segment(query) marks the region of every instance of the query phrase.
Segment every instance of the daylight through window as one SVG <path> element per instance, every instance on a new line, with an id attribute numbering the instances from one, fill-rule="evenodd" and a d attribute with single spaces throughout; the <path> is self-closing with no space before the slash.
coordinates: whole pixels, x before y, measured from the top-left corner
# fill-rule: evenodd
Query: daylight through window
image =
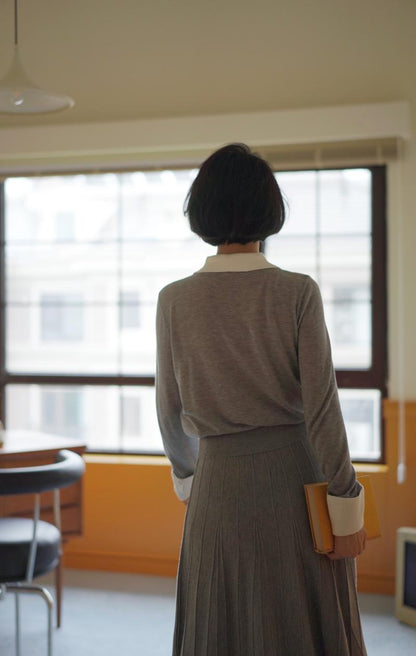
<path id="1" fill-rule="evenodd" d="M 1 317 L 3 339 L 1 369 L 2 413 L 9 428 L 25 428 L 84 438 L 91 450 L 100 451 L 155 453 L 162 452 L 154 405 L 155 343 L 155 310 L 158 291 L 168 282 L 185 276 L 200 268 L 216 250 L 197 239 L 190 231 L 182 212 L 183 200 L 196 173 L 193 169 L 155 172 L 114 173 L 6 179 L 3 187 L 1 255 L 3 294 Z M 291 209 L 283 232 L 264 243 L 265 255 L 277 266 L 311 275 L 320 283 L 352 455 L 357 460 L 379 460 L 382 454 L 380 410 L 385 387 L 385 284 L 384 167 L 354 169 L 280 172 L 275 174 Z"/>

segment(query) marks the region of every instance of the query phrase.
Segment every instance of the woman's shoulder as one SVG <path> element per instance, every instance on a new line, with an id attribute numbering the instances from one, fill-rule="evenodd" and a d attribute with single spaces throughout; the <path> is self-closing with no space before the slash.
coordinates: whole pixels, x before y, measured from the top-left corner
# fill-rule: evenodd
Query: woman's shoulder
<path id="1" fill-rule="evenodd" d="M 202 273 L 198 272 L 170 283 L 163 287 L 159 293 L 159 303 L 166 306 L 185 298 L 190 299 L 196 299 L 199 293 L 203 293 L 206 287 L 210 288 L 215 284 L 225 285 L 224 274 L 233 289 L 247 291 L 251 284 L 256 288 L 260 278 L 264 276 L 268 279 L 268 293 L 277 292 L 298 299 L 305 294 L 313 293 L 318 287 L 315 281 L 308 274 L 286 270 L 276 266 L 266 268 L 244 272 Z M 246 277 L 242 285 L 241 273 Z"/>
<path id="2" fill-rule="evenodd" d="M 317 288 L 318 286 L 314 279 L 310 275 L 294 271 L 286 270 L 276 266 L 274 269 L 270 269 L 267 271 L 274 271 L 276 283 L 280 285 L 284 285 L 292 291 L 294 292 L 303 293 L 305 290 Z"/>
<path id="3" fill-rule="evenodd" d="M 294 271 L 283 269 L 275 265 L 274 269 L 281 280 L 284 280 L 294 285 L 302 287 L 306 283 L 310 276 L 306 274 Z"/>
<path id="4" fill-rule="evenodd" d="M 191 275 L 184 278 L 173 281 L 162 288 L 159 293 L 159 302 L 168 303 L 173 300 L 180 295 L 182 295 L 186 289 L 192 286 L 194 277 L 195 276 Z"/>
<path id="5" fill-rule="evenodd" d="M 274 282 L 270 286 L 268 291 L 272 296 L 276 294 L 286 303 L 288 308 L 296 307 L 296 313 L 302 313 L 303 309 L 309 305 L 318 306 L 321 304 L 321 293 L 317 282 L 308 274 L 287 270 L 278 267 L 269 270 L 272 276 L 274 270 Z"/>

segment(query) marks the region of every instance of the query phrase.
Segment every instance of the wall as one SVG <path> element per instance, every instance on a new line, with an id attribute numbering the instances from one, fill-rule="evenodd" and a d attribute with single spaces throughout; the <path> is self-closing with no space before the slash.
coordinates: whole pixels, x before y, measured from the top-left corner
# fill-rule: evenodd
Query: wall
<path id="1" fill-rule="evenodd" d="M 88 456 L 85 479 L 84 502 L 85 535 L 67 544 L 65 550 L 65 563 L 66 567 L 144 573 L 175 577 L 177 566 L 185 509 L 173 493 L 169 465 L 165 458 L 110 458 Z M 367 543 L 366 551 L 358 560 L 358 587 L 362 591 L 392 594 L 394 590 L 395 550 L 396 529 L 401 526 L 416 525 L 416 440 L 416 403 L 406 404 L 406 419 L 408 434 L 414 438 L 408 442 L 408 473 L 406 482 L 399 486 L 396 478 L 397 456 L 398 404 L 387 400 L 384 407 L 384 415 L 386 424 L 387 458 L 386 466 L 360 466 L 359 471 L 370 472 L 380 518 L 382 537 Z"/>
<path id="2" fill-rule="evenodd" d="M 416 506 L 414 501 L 416 496 L 416 402 L 408 402 L 405 407 L 405 414 L 406 432 L 408 436 L 407 447 L 407 476 L 404 484 L 397 484 L 397 448 L 399 421 L 399 403 L 385 400 L 384 407 L 385 435 L 386 443 L 386 467 L 377 472 L 377 466 L 367 467 L 371 476 L 379 515 L 382 537 L 368 542 L 366 550 L 358 559 L 358 586 L 361 591 L 392 594 L 394 590 L 396 531 L 400 526 L 416 526 Z"/>

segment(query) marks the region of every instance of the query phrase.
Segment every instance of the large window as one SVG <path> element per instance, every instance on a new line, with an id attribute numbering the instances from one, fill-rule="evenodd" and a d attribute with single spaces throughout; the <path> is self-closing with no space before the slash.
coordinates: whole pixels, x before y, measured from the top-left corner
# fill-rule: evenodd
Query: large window
<path id="1" fill-rule="evenodd" d="M 8 428 L 28 428 L 84 438 L 92 451 L 157 453 L 162 451 L 154 405 L 155 343 L 155 312 L 158 290 L 169 282 L 194 272 L 214 250 L 193 236 L 182 213 L 183 200 L 196 172 L 192 170 L 165 171 L 7 179 L 2 187 L 1 224 L 1 354 L 0 358 L 1 412 Z M 353 458 L 378 461 L 382 456 L 380 412 L 381 397 L 385 392 L 385 267 L 384 167 L 354 169 L 281 172 L 276 175 L 291 208 L 286 226 L 278 236 L 268 239 L 264 246 L 267 257 L 278 266 L 310 274 L 321 286 L 341 397 Z"/>

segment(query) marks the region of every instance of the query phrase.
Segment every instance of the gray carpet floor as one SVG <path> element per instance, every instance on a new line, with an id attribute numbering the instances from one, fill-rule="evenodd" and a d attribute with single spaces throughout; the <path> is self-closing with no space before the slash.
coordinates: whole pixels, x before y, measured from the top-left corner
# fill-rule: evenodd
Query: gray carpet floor
<path id="1" fill-rule="evenodd" d="M 65 575 L 65 584 L 62 628 L 54 631 L 54 656 L 170 656 L 174 616 L 175 581 L 171 578 L 74 570 L 66 570 Z M 416 656 L 416 629 L 400 623 L 394 617 L 394 597 L 361 593 L 359 597 L 365 639 L 369 656 Z M 22 617 L 23 627 L 22 656 L 46 656 L 46 615 L 45 604 L 40 598 L 23 595 L 22 600 Z M 10 593 L 0 604 L 0 656 L 14 656 L 14 599 Z M 45 582 L 48 586 L 52 580 L 47 578 Z"/>

